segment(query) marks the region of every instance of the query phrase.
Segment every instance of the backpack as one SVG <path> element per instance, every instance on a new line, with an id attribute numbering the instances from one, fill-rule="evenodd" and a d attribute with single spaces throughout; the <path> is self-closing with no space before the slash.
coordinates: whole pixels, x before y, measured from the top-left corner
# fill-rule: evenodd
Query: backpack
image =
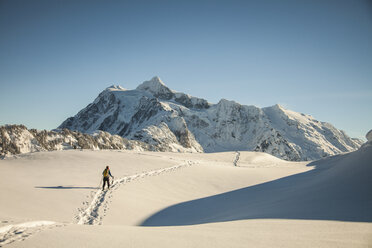
<path id="1" fill-rule="evenodd" d="M 105 169 L 103 173 L 104 178 L 105 177 L 108 177 L 109 175 L 109 169 Z"/>

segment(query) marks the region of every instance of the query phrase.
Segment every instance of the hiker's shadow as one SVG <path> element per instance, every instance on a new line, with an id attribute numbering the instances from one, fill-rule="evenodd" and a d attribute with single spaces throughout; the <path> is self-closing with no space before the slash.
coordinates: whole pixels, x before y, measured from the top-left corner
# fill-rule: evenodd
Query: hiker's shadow
<path id="1" fill-rule="evenodd" d="M 92 187 L 76 186 L 35 186 L 35 188 L 44 189 L 100 189 L 97 187 Z"/>

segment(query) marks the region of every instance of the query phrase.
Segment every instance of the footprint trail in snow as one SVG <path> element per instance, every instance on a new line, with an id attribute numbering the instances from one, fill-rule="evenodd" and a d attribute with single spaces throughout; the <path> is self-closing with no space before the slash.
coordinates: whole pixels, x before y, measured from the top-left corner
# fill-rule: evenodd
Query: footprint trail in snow
<path id="1" fill-rule="evenodd" d="M 49 221 L 35 221 L 31 222 L 27 222 L 18 224 L 4 226 L 0 228 L 0 247 L 3 247 L 4 245 L 12 243 L 16 241 L 20 241 L 25 239 L 29 236 L 36 233 L 41 231 L 49 227 L 50 228 L 56 227 L 58 226 L 62 226 L 62 224 L 59 224 L 55 222 Z"/>
<path id="2" fill-rule="evenodd" d="M 138 179 L 150 176 L 154 176 L 172 171 L 195 164 L 195 162 L 187 161 L 185 163 L 170 167 L 141 173 L 124 177 L 114 181 L 110 189 L 111 190 L 98 190 L 95 194 L 92 201 L 85 204 L 89 206 L 85 210 L 81 209 L 79 214 L 76 218 L 78 224 L 95 225 L 102 224 L 102 220 L 108 208 L 109 201 L 107 199 L 112 197 L 112 193 L 122 185 Z M 48 228 L 52 228 L 64 226 L 64 224 L 58 223 L 51 221 L 34 221 L 17 224 L 14 224 L 0 227 L 0 247 L 17 241 L 21 241 L 34 234 L 42 231 Z"/>
<path id="3" fill-rule="evenodd" d="M 237 151 L 236 152 L 235 158 L 233 162 L 234 166 L 238 166 L 238 164 L 240 157 L 240 153 L 241 152 Z"/>
<path id="4" fill-rule="evenodd" d="M 76 217 L 77 221 L 77 224 L 88 225 L 98 225 L 102 224 L 103 218 L 108 208 L 109 203 L 108 198 L 112 198 L 113 191 L 117 190 L 120 186 L 131 181 L 139 179 L 150 176 L 154 176 L 172 171 L 195 164 L 195 162 L 190 161 L 186 161 L 185 163 L 169 167 L 128 176 L 115 180 L 109 190 L 103 190 L 99 189 L 95 194 L 91 202 L 90 203 L 84 202 L 89 205 L 84 209 L 79 209 L 79 213 Z"/>

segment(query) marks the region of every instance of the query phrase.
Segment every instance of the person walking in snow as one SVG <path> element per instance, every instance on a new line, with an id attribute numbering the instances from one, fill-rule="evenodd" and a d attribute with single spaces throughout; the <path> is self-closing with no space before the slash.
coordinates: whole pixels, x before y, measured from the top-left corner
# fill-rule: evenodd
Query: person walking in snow
<path id="1" fill-rule="evenodd" d="M 103 186 L 102 190 L 104 190 L 106 183 L 107 181 L 108 188 L 109 190 L 110 186 L 110 182 L 109 177 L 112 176 L 110 177 L 114 178 L 111 174 L 109 167 L 110 166 L 106 166 L 106 167 L 103 172 L 102 174 L 103 176 Z"/>

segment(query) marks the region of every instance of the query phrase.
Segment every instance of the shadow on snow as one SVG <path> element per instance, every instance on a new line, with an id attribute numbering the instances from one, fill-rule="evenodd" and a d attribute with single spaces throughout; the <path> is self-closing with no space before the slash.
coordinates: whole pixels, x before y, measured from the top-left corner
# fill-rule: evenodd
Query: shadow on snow
<path id="1" fill-rule="evenodd" d="M 372 182 L 371 178 L 372 174 L 372 149 L 365 149 L 351 153 L 332 157 L 313 162 L 307 166 L 315 166 L 313 170 L 268 182 L 216 195 L 177 204 L 166 208 L 156 213 L 143 221 L 142 226 L 168 226 L 189 225 L 229 221 L 249 219 L 297 219 L 372 222 Z"/>
<path id="2" fill-rule="evenodd" d="M 35 186 L 35 188 L 46 189 L 100 189 L 97 187 L 91 187 L 75 186 L 50 186 L 46 187 L 40 186 Z"/>

